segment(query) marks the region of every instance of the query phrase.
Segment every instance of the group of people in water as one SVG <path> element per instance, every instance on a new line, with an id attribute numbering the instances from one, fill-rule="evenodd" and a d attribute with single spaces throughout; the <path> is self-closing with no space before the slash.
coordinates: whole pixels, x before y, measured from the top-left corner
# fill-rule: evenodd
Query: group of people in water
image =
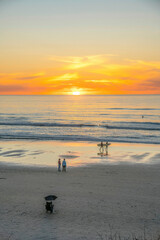
<path id="1" fill-rule="evenodd" d="M 66 168 L 67 166 L 66 161 L 64 158 L 61 164 L 61 159 L 58 159 L 58 172 L 62 172 L 60 171 L 65 172 L 66 172 Z"/>

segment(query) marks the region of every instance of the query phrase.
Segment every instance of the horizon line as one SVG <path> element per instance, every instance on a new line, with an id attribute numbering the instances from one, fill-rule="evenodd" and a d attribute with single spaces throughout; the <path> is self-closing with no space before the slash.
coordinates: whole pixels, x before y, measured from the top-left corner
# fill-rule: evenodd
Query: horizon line
<path id="1" fill-rule="evenodd" d="M 0 94 L 0 96 L 71 96 L 75 97 L 88 96 L 134 96 L 151 95 L 155 96 L 153 95 L 160 95 L 160 93 L 156 94 L 83 94 L 79 95 L 67 94 Z"/>

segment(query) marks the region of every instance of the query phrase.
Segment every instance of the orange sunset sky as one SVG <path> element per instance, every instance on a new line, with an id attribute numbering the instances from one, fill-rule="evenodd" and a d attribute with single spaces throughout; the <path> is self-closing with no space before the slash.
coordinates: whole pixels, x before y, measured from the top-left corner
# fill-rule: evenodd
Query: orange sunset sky
<path id="1" fill-rule="evenodd" d="M 0 0 L 0 30 L 1 34 L 0 43 L 0 95 L 43 95 L 47 94 L 52 95 L 89 94 L 160 94 L 160 2 L 157 0 L 96 0 L 41 0 Z"/>

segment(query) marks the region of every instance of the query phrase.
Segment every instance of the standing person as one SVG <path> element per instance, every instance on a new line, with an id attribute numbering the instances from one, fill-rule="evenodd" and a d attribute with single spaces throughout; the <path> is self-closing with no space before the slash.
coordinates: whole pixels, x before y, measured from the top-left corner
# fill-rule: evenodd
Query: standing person
<path id="1" fill-rule="evenodd" d="M 62 163 L 62 171 L 65 171 L 66 173 L 66 160 L 64 159 Z"/>
<path id="2" fill-rule="evenodd" d="M 61 172 L 61 159 L 59 159 L 58 162 L 58 171 Z"/>
<path id="3" fill-rule="evenodd" d="M 101 140 L 100 149 L 100 151 L 102 154 L 104 149 L 103 148 L 103 142 Z"/>

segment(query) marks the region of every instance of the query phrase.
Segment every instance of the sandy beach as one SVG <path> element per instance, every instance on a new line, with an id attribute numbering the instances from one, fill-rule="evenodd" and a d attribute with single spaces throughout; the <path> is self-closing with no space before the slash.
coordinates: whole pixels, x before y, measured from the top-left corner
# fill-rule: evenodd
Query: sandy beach
<path id="1" fill-rule="evenodd" d="M 94 163 L 83 166 L 73 167 L 69 166 L 66 173 L 58 173 L 56 166 L 31 166 L 6 164 L 2 161 L 0 172 L 0 189 L 1 193 L 0 202 L 0 214 L 1 218 L 0 223 L 0 240 L 31 240 L 40 239 L 47 240 L 51 239 L 64 240 L 75 239 L 73 240 L 86 239 L 107 239 L 111 236 L 117 238 L 114 236 L 128 237 L 128 235 L 131 239 L 135 236 L 145 238 L 144 234 L 148 237 L 157 237 L 160 233 L 160 207 L 159 203 L 160 195 L 160 185 L 159 181 L 160 169 L 160 163 L 152 164 L 136 163 L 136 157 L 142 155 L 142 153 L 134 153 L 135 159 L 135 164 L 129 164 L 122 162 L 114 164 Z M 55 201 L 55 212 L 51 214 L 45 212 L 45 202 L 44 197 L 49 194 L 53 194 L 59 197 Z M 156 151 L 155 156 L 159 156 Z"/>

